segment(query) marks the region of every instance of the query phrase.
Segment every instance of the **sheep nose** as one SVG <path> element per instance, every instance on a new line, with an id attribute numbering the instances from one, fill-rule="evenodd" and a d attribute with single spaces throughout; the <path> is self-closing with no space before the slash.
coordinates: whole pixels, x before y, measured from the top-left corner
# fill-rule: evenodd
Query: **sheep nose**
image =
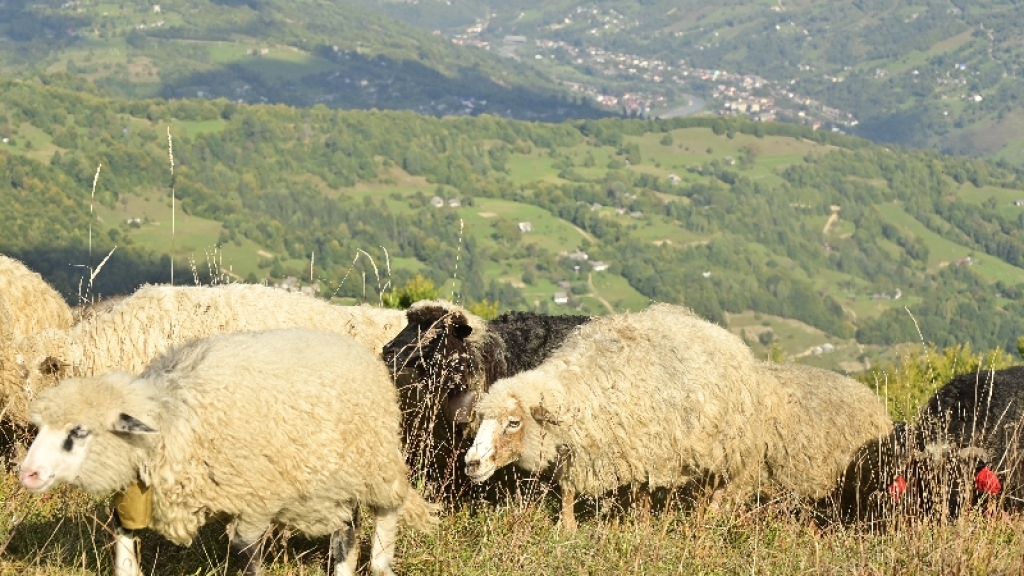
<path id="1" fill-rule="evenodd" d="M 27 488 L 30 488 L 39 484 L 40 482 L 40 475 L 38 471 L 30 468 L 26 469 L 23 468 L 19 474 L 19 480 L 21 484 Z"/>
<path id="2" fill-rule="evenodd" d="M 473 459 L 471 460 L 467 459 L 466 464 L 466 473 L 471 476 L 475 474 L 479 470 L 480 464 L 480 459 Z"/>

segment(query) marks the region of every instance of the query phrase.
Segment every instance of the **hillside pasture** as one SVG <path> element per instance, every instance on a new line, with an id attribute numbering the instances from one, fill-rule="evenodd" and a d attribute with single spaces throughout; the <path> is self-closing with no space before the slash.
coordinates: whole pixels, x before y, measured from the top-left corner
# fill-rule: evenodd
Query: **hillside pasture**
<path id="1" fill-rule="evenodd" d="M 99 225 L 94 233 L 103 233 L 112 228 L 120 230 L 136 244 L 160 253 L 172 254 L 176 259 L 194 261 L 201 272 L 207 271 L 207 260 L 215 258 L 223 270 L 235 279 L 245 278 L 250 272 L 261 278 L 266 273 L 258 267 L 263 249 L 252 241 L 241 237 L 239 243 L 229 242 L 217 247 L 219 237 L 224 228 L 220 222 L 183 213 L 180 201 L 175 206 L 173 236 L 172 229 L 169 190 L 165 192 L 153 190 L 139 195 L 124 195 L 112 208 L 96 203 L 94 207 Z M 142 222 L 137 228 L 123 225 L 130 219 L 137 218 Z M 191 276 L 188 271 L 178 271 L 179 277 Z"/>
<path id="2" fill-rule="evenodd" d="M 977 274 L 991 282 L 1001 281 L 1014 284 L 1020 281 L 1023 270 L 992 256 L 985 254 L 947 239 L 929 229 L 906 212 L 898 205 L 894 205 L 880 211 L 882 217 L 892 224 L 910 233 L 923 239 L 929 248 L 928 267 L 930 271 L 935 271 L 942 267 L 952 265 L 970 265 Z"/>

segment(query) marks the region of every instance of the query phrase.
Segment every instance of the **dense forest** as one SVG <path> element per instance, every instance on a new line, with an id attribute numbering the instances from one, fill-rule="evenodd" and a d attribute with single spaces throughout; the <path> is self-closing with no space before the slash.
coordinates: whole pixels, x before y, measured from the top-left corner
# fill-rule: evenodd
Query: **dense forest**
<path id="1" fill-rule="evenodd" d="M 70 297 L 80 291 L 76 275 L 119 245 L 100 280 L 106 293 L 167 277 L 169 245 L 138 245 L 129 224 L 101 224 L 90 218 L 92 204 L 113 207 L 153 190 L 166 199 L 172 189 L 184 213 L 222 223 L 219 244 L 255 243 L 269 255 L 249 280 L 302 275 L 300 263 L 313 255 L 326 294 L 358 297 L 401 284 L 419 272 L 440 286 L 455 277 L 461 299 L 498 301 L 503 309 L 537 306 L 524 294 L 530 286 L 580 275 L 580 263 L 565 250 L 588 251 L 583 273 L 598 259 L 647 299 L 686 303 L 713 321 L 747 310 L 796 319 L 833 336 L 878 345 L 917 340 L 919 331 L 941 346 L 967 341 L 979 348 L 1014 347 L 1017 335 L 1024 334 L 1023 215 L 995 196 L 1024 189 L 1024 171 L 1007 164 L 872 146 L 866 141 L 788 124 L 748 122 L 709 117 L 656 121 L 605 119 L 542 125 L 490 117 L 437 119 L 406 112 L 370 112 L 241 105 L 223 100 L 124 100 L 99 97 L 88 83 L 70 91 L 67 76 L 49 83 L 3 80 L 0 130 L 14 141 L 1 151 L 3 218 L 0 247 L 39 268 Z M 536 207 L 582 231 L 577 244 L 558 250 L 532 242 L 514 223 L 497 217 L 486 230 L 465 223 L 461 212 L 430 206 L 430 196 L 461 199 L 468 209 L 487 198 Z M 931 233 L 1015 272 L 994 282 L 966 265 L 935 266 L 926 237 L 887 216 L 895 205 Z M 681 177 L 650 157 L 652 148 L 683 153 L 684 139 L 700 133 L 723 146 L 746 141 L 737 157 L 714 157 L 684 165 Z M 853 317 L 845 301 L 857 293 L 904 293 L 913 318 L 900 305 L 868 317 Z M 806 145 L 810 152 L 775 168 L 761 166 L 771 144 Z M 653 242 L 644 233 L 656 224 L 695 241 L 683 243 Z M 166 130 L 173 124 L 209 128 L 173 137 L 174 174 L 170 176 Z M 518 176 L 516 167 L 525 160 L 545 162 L 551 172 L 531 179 Z M 846 232 L 823 237 L 820 224 L 839 206 Z M 367 262 L 352 262 L 361 251 L 380 264 L 369 283 L 343 280 L 371 270 Z M 994 191 L 980 203 L 959 197 L 962 189 Z M 423 184 L 411 189 L 388 187 L 402 174 Z M 641 220 L 609 217 L 603 206 L 643 215 Z M 415 264 L 383 274 L 389 258 Z M 366 194 L 345 193 L 369 185 Z M 595 154 L 609 158 L 596 167 Z"/>

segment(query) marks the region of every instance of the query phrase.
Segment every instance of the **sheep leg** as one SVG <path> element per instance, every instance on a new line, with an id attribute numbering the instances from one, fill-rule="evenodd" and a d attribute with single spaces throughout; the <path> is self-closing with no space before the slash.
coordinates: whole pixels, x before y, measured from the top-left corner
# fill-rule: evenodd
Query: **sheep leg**
<path id="1" fill-rule="evenodd" d="M 266 524 L 244 523 L 240 521 L 236 521 L 231 539 L 231 547 L 236 553 L 243 568 L 243 576 L 259 576 L 262 570 L 264 535 L 267 528 Z"/>
<path id="2" fill-rule="evenodd" d="M 397 537 L 399 518 L 399 508 L 376 511 L 375 532 L 373 536 L 370 570 L 374 576 L 394 576 L 392 565 L 395 552 L 395 544 Z"/>
<path id="3" fill-rule="evenodd" d="M 135 531 L 123 527 L 119 518 L 115 512 L 114 517 L 114 572 L 115 576 L 140 576 L 140 567 L 139 560 L 136 553 L 136 538 Z"/>
<path id="4" fill-rule="evenodd" d="M 331 540 L 331 555 L 333 559 L 333 573 L 337 576 L 354 576 L 358 561 L 359 549 L 355 540 L 355 526 L 358 520 L 354 516 L 352 521 L 342 528 L 332 533 Z"/>
<path id="5" fill-rule="evenodd" d="M 568 486 L 562 486 L 562 504 L 559 524 L 562 529 L 570 533 L 575 532 L 578 526 L 574 513 L 575 495 L 575 490 Z"/>
<path id="6" fill-rule="evenodd" d="M 652 497 L 649 485 L 643 484 L 634 484 L 631 488 L 631 499 L 635 510 L 643 518 L 649 518 L 651 514 L 652 502 Z"/>

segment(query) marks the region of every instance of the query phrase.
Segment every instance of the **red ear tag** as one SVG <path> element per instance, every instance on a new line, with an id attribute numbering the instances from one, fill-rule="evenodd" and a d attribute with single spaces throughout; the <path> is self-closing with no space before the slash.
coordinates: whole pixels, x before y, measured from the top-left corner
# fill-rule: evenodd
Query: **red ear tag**
<path id="1" fill-rule="evenodd" d="M 906 491 L 907 486 L 907 482 L 902 475 L 898 475 L 890 485 L 888 489 L 891 498 L 895 501 L 899 501 Z"/>
<path id="2" fill-rule="evenodd" d="M 1001 488 L 1001 484 L 997 475 L 987 466 L 985 466 L 977 472 L 974 483 L 977 490 L 992 495 L 1000 494 Z"/>

